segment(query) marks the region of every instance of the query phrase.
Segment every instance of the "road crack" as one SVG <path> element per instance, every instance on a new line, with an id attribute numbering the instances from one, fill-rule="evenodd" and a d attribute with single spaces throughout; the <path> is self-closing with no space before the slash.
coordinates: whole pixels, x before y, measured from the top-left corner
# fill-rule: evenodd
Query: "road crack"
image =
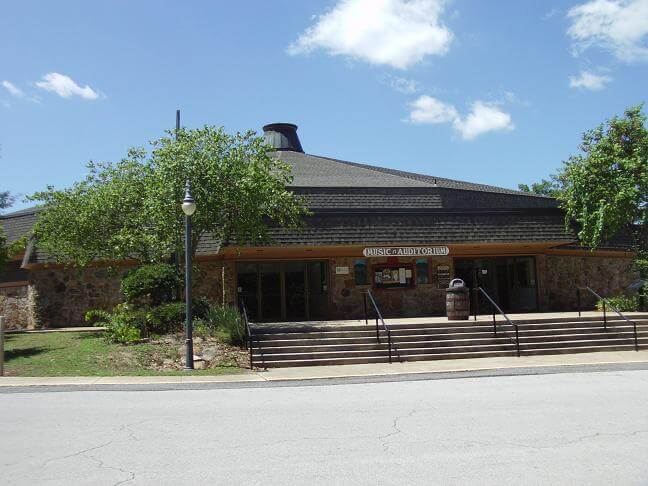
<path id="1" fill-rule="evenodd" d="M 393 419 L 392 424 L 392 431 L 389 433 L 378 437 L 382 445 L 385 452 L 389 449 L 388 439 L 402 433 L 402 431 L 399 426 L 399 422 L 404 419 L 412 417 L 416 412 L 415 408 L 408 413 L 409 414 L 397 416 Z"/>

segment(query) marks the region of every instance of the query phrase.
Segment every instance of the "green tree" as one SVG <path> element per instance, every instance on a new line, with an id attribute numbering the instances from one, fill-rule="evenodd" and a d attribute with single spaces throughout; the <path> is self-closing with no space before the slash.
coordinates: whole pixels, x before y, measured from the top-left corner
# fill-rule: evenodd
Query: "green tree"
<path id="1" fill-rule="evenodd" d="M 0 213 L 4 211 L 6 209 L 12 206 L 15 200 L 15 199 L 11 194 L 9 191 L 0 191 Z"/>
<path id="2" fill-rule="evenodd" d="M 3 228 L 0 224 L 0 272 L 1 272 L 9 259 L 10 254 L 10 250 L 7 246 L 7 238 Z M 8 208 L 13 204 L 14 200 L 9 191 L 2 191 L 0 194 L 0 213 L 1 213 Z"/>
<path id="3" fill-rule="evenodd" d="M 307 211 L 301 199 L 285 187 L 292 181 L 289 166 L 268 154 L 269 148 L 252 132 L 230 135 L 221 128 L 206 126 L 199 129 L 179 131 L 177 141 L 170 132 L 152 143 L 150 154 L 142 149 L 131 149 L 126 157 L 118 163 L 90 164 L 88 177 L 67 189 L 57 190 L 51 187 L 29 198 L 43 205 L 34 232 L 39 247 L 61 263 L 83 266 L 94 260 L 134 259 L 143 262 L 165 261 L 175 251 L 181 251 L 183 216 L 180 205 L 184 195 L 185 180 L 190 180 L 198 208 L 193 218 L 194 230 L 192 252 L 196 251 L 198 239 L 208 233 L 217 241 L 260 243 L 268 240 L 268 223 L 289 227 L 298 226 Z"/>
<path id="4" fill-rule="evenodd" d="M 624 230 L 630 232 L 634 249 L 637 253 L 636 264 L 645 276 L 648 269 L 648 131 L 646 127 L 646 117 L 642 112 L 642 104 L 627 109 L 622 117 L 614 117 L 594 129 L 584 133 L 579 153 L 570 157 L 559 175 L 562 187 L 559 196 L 562 207 L 566 210 L 566 223 L 576 222 L 579 228 L 578 235 L 582 243 L 594 249 Z"/>
<path id="5" fill-rule="evenodd" d="M 521 191 L 540 195 L 553 197 L 557 197 L 560 191 L 559 181 L 556 180 L 555 176 L 551 176 L 552 178 L 551 180 L 543 179 L 539 182 L 530 184 L 531 186 L 524 184 L 518 184 L 518 189 Z"/>

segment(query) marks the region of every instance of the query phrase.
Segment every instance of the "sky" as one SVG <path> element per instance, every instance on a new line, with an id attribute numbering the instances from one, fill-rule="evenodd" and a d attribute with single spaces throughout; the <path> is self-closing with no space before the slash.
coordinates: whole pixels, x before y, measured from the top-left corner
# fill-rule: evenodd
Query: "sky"
<path id="1" fill-rule="evenodd" d="M 457 0 L 358 0 L 140 1 L 114 0 L 109 2 L 21 0 L 4 2 L 0 11 L 0 191 L 9 189 L 20 198 L 51 185 L 61 189 L 84 177 L 88 161 L 117 161 L 133 146 L 142 147 L 175 125 L 175 109 L 181 109 L 182 125 L 191 128 L 207 124 L 225 127 L 229 131 L 260 130 L 265 123 L 295 122 L 306 153 L 511 188 L 547 177 L 578 149 L 581 134 L 632 105 L 646 101 L 648 74 L 648 0 L 497 1 Z M 14 209 L 30 205 L 19 199 Z"/>

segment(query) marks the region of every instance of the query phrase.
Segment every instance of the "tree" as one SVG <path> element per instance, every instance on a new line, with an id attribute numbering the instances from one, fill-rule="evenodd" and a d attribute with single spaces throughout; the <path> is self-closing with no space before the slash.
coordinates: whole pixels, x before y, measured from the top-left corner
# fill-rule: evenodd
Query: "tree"
<path id="1" fill-rule="evenodd" d="M 29 198 L 44 205 L 33 231 L 39 247 L 61 263 L 83 266 L 95 260 L 135 259 L 144 262 L 165 261 L 174 251 L 182 251 L 183 214 L 181 210 L 185 181 L 189 179 L 198 208 L 193 217 L 194 233 L 191 251 L 195 253 L 198 240 L 208 232 L 217 242 L 260 243 L 268 240 L 268 224 L 275 224 L 286 227 L 296 227 L 307 212 L 302 200 L 285 187 L 292 181 L 289 166 L 268 154 L 269 148 L 252 132 L 230 135 L 221 128 L 206 126 L 200 129 L 180 130 L 176 141 L 170 132 L 152 143 L 150 154 L 142 149 L 133 149 L 118 163 L 89 164 L 90 172 L 85 179 L 64 190 L 48 189 Z"/>
<path id="2" fill-rule="evenodd" d="M 648 131 L 646 127 L 646 117 L 642 112 L 642 104 L 626 110 L 623 117 L 614 117 L 594 129 L 584 133 L 579 153 L 570 157 L 564 165 L 559 177 L 562 186 L 559 198 L 566 213 L 566 223 L 576 222 L 579 228 L 578 235 L 582 243 L 593 248 L 598 247 L 621 232 L 628 231 L 632 238 L 633 249 L 637 252 L 636 264 L 644 276 L 648 270 Z"/>
<path id="3" fill-rule="evenodd" d="M 15 200 L 15 199 L 11 194 L 9 191 L 0 191 L 0 213 L 4 211 L 6 209 L 12 206 Z"/>
<path id="4" fill-rule="evenodd" d="M 557 197 L 560 191 L 560 186 L 554 175 L 551 180 L 542 179 L 540 182 L 534 183 L 530 186 L 526 184 L 518 184 L 518 188 L 520 191 L 546 196 L 553 197 Z"/>
<path id="5" fill-rule="evenodd" d="M 10 251 L 7 245 L 7 239 L 2 226 L 0 224 L 0 270 L 1 272 L 9 259 L 10 255 Z M 0 213 L 1 213 L 8 208 L 13 204 L 14 200 L 9 191 L 0 191 Z"/>

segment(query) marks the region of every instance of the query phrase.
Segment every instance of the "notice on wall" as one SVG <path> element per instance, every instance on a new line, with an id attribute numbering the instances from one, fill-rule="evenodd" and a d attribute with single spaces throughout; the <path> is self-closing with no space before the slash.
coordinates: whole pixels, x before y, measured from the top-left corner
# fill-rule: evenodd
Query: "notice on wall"
<path id="1" fill-rule="evenodd" d="M 349 267 L 347 266 L 336 266 L 335 270 L 337 275 L 348 275 L 349 273 Z"/>
<path id="2" fill-rule="evenodd" d="M 448 287 L 450 280 L 450 267 L 447 265 L 437 265 L 437 276 L 438 288 L 443 289 Z"/>
<path id="3" fill-rule="evenodd" d="M 364 257 L 405 257 L 428 256 L 445 256 L 449 254 L 449 248 L 446 246 L 435 246 L 433 247 L 382 247 L 364 248 L 363 253 Z"/>

